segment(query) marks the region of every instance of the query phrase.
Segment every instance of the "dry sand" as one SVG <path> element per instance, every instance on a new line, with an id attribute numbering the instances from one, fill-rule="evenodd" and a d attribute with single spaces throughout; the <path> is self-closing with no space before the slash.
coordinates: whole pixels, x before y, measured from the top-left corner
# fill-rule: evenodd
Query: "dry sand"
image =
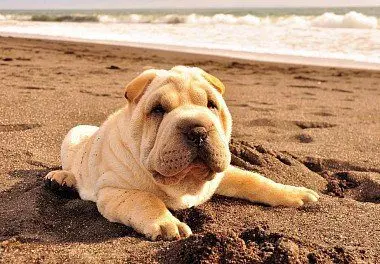
<path id="1" fill-rule="evenodd" d="M 256 62 L 197 55 L 114 46 L 14 38 L 0 38 L 0 242 L 0 262 L 7 263 L 37 262 L 50 263 L 96 263 L 103 262 L 152 263 L 344 263 L 380 263 L 380 72 Z M 199 66 L 219 77 L 227 86 L 226 99 L 234 119 L 233 139 L 231 145 L 233 164 L 257 171 L 280 182 L 305 186 L 318 190 L 323 195 L 319 203 L 299 208 L 272 208 L 235 199 L 216 197 L 199 207 L 175 212 L 178 217 L 188 223 L 196 234 L 189 239 L 173 242 L 150 242 L 127 226 L 107 222 L 100 215 L 93 203 L 77 199 L 74 194 L 54 193 L 44 187 L 42 178 L 49 171 L 60 166 L 59 150 L 62 139 L 69 129 L 78 124 L 100 124 L 111 112 L 124 105 L 123 86 L 145 67 L 169 68 L 178 64 Z"/>

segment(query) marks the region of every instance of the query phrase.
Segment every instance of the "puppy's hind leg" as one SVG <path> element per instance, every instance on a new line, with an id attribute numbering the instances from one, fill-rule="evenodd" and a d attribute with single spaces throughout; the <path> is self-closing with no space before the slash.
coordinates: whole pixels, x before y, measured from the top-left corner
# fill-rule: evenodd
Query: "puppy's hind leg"
<path id="1" fill-rule="evenodd" d="M 49 172 L 45 177 L 45 185 L 55 191 L 75 191 L 76 187 L 76 180 L 75 176 L 72 172 L 64 170 L 56 170 Z"/>

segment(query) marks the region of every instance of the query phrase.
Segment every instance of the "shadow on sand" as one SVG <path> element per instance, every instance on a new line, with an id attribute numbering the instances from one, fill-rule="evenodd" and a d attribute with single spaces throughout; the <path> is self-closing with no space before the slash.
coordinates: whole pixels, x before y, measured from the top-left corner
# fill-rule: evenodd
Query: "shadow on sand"
<path id="1" fill-rule="evenodd" d="M 107 221 L 98 211 L 95 203 L 79 199 L 77 193 L 55 192 L 44 186 L 43 177 L 51 170 L 60 168 L 48 168 L 38 170 L 18 170 L 9 172 L 10 177 L 21 177 L 23 180 L 11 189 L 0 194 L 0 240 L 5 240 L 15 236 L 20 241 L 59 242 L 86 242 L 90 243 L 108 240 L 114 238 L 128 236 L 140 236 L 133 229 L 123 225 Z"/>

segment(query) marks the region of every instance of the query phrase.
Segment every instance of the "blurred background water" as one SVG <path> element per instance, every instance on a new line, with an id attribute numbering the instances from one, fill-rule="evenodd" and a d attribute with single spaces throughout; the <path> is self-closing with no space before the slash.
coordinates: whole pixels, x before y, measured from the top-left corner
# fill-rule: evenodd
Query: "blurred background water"
<path id="1" fill-rule="evenodd" d="M 0 10 L 0 34 L 18 34 L 45 37 L 77 39 L 91 41 L 104 41 L 120 44 L 136 43 L 206 49 L 210 51 L 232 51 L 276 55 L 299 56 L 323 59 L 342 59 L 357 62 L 363 62 L 380 64 L 380 7 L 356 7 L 354 8 L 266 8 L 244 9 L 221 9 L 135 10 Z"/>

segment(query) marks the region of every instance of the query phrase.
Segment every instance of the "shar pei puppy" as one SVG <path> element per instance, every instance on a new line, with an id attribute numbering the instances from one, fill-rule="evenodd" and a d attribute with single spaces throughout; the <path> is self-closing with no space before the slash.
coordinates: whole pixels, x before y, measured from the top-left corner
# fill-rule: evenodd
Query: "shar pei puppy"
<path id="1" fill-rule="evenodd" d="M 177 66 L 169 70 L 146 70 L 127 85 L 125 92 L 127 102 L 126 106 L 111 115 L 100 127 L 84 125 L 77 126 L 71 129 L 64 139 L 61 149 L 62 170 L 52 171 L 46 177 L 47 182 L 75 188 L 82 199 L 95 202 L 100 213 L 111 222 L 117 222 L 130 226 L 152 240 L 161 239 L 170 240 L 188 237 L 193 233 L 188 225 L 178 220 L 169 210 L 188 208 L 205 202 L 215 193 L 226 196 L 235 197 L 274 206 L 301 206 L 305 203 L 316 202 L 320 196 L 311 189 L 280 184 L 253 172 L 243 170 L 230 165 L 231 156 L 229 147 L 232 125 L 231 115 L 223 98 L 225 88 L 221 81 L 199 68 L 193 67 Z"/>

